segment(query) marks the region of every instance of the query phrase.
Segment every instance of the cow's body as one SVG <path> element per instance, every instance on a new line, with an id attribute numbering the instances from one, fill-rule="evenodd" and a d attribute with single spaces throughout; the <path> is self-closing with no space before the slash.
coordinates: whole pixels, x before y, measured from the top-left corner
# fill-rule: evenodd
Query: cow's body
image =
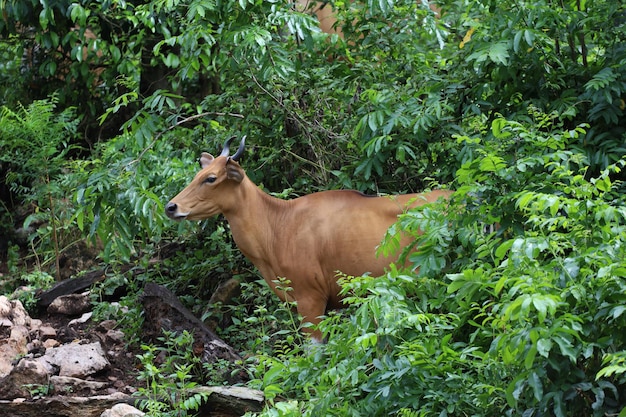
<path id="1" fill-rule="evenodd" d="M 340 190 L 319 192 L 291 200 L 280 200 L 265 193 L 250 180 L 236 161 L 223 154 L 216 158 L 204 153 L 201 159 L 203 168 L 183 191 L 168 203 L 166 210 L 170 218 L 198 220 L 222 213 L 229 223 L 233 237 L 239 249 L 258 269 L 263 277 L 282 300 L 296 301 L 298 311 L 306 321 L 316 324 L 327 309 L 334 309 L 341 306 L 337 277 L 339 273 L 357 276 L 368 273 L 374 276 L 382 276 L 385 268 L 398 257 L 387 258 L 376 255 L 377 248 L 389 227 L 397 220 L 397 216 L 411 207 L 435 201 L 440 197 L 447 198 L 451 191 L 438 190 L 427 193 L 377 197 L 370 197 L 356 191 Z M 278 278 L 289 280 L 292 291 L 286 292 L 276 288 Z M 320 333 L 314 330 L 313 337 L 320 339 Z M 207 178 L 215 178 L 211 183 L 207 182 Z"/>

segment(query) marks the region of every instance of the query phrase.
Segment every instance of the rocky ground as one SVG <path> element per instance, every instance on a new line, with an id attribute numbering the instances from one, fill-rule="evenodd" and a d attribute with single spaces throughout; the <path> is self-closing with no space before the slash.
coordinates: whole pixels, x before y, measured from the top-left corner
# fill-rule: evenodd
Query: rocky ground
<path id="1" fill-rule="evenodd" d="M 91 322 L 91 312 L 85 312 L 77 318 L 73 318 L 74 306 L 88 301 L 87 294 L 66 298 L 65 305 L 55 309 L 55 313 L 46 313 L 37 319 L 30 317 L 19 302 L 0 295 L 0 339 L 4 342 L 0 347 L 0 378 L 13 374 L 13 379 L 18 378 L 14 384 L 3 384 L 0 388 L 1 398 L 40 396 L 50 390 L 67 395 L 84 395 L 109 394 L 114 392 L 133 393 L 139 385 L 137 378 L 135 352 L 129 351 L 124 343 L 124 334 L 116 328 L 116 322 L 108 321 L 97 323 Z M 30 377 L 35 379 L 29 382 L 20 380 L 15 371 L 17 365 L 30 368 Z M 49 378 L 56 383 L 47 385 L 46 382 Z"/>
<path id="2" fill-rule="evenodd" d="M 10 417 L 84 416 L 91 417 L 125 415 L 130 411 L 141 415 L 137 409 L 129 410 L 128 404 L 135 404 L 138 389 L 144 382 L 137 379 L 139 362 L 136 357 L 138 353 L 126 345 L 123 333 L 117 327 L 117 323 L 111 320 L 97 323 L 92 321 L 88 293 L 63 295 L 52 302 L 45 313 L 37 318 L 30 317 L 19 302 L 0 295 L 0 415 Z M 230 416 L 241 415 L 247 410 L 258 410 L 264 400 L 260 392 L 238 387 L 215 387 L 206 389 L 211 391 L 210 399 L 219 401 L 202 410 L 200 416 Z M 186 317 L 174 300 L 161 301 L 162 290 L 156 288 L 149 308 L 157 312 L 149 314 L 156 319 L 154 326 L 160 328 L 163 323 L 177 322 L 177 330 L 190 323 L 201 330 L 203 325 L 190 316 L 186 320 L 175 317 Z M 212 334 L 208 331 L 208 339 L 202 342 L 205 350 L 206 360 L 211 360 L 212 355 L 233 355 L 221 340 L 212 340 Z"/>

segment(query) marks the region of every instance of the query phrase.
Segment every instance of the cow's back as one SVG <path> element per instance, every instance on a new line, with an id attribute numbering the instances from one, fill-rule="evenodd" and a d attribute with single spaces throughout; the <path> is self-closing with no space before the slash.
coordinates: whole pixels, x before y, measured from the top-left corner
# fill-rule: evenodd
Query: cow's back
<path id="1" fill-rule="evenodd" d="M 380 276 L 389 265 L 397 259 L 399 253 L 386 257 L 377 255 L 377 250 L 388 229 L 397 219 L 399 215 L 414 206 L 435 201 L 440 197 L 446 197 L 449 193 L 445 191 L 425 194 L 414 194 L 378 197 L 367 196 L 356 191 L 336 190 L 312 194 L 294 200 L 289 221 L 285 225 L 285 234 L 281 238 L 281 248 L 276 248 L 277 274 L 290 280 L 297 294 L 312 291 L 327 293 L 330 309 L 339 306 L 337 278 L 338 274 L 358 276 L 368 273 L 373 276 Z"/>

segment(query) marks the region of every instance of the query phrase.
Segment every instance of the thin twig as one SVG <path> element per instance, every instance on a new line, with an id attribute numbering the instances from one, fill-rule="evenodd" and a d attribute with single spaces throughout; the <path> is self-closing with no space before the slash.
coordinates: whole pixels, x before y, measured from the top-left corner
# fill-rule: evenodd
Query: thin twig
<path id="1" fill-rule="evenodd" d="M 190 116 L 181 120 L 177 121 L 175 124 L 156 134 L 154 138 L 148 146 L 142 151 L 140 153 L 137 158 L 132 161 L 128 163 L 129 166 L 139 162 L 147 151 L 152 148 L 161 136 L 166 133 L 180 126 L 181 125 L 200 118 L 211 115 L 212 116 L 228 116 L 243 119 L 246 117 L 241 114 L 235 113 L 213 112 L 204 112 L 196 115 Z"/>

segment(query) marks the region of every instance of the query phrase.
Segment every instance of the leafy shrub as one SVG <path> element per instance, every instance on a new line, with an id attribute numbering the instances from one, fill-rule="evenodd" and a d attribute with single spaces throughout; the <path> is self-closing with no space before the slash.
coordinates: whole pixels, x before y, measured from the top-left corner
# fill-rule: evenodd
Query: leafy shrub
<path id="1" fill-rule="evenodd" d="M 502 201 L 515 203 L 514 210 L 507 212 L 520 217 L 517 221 L 502 222 L 511 225 L 522 219 L 523 233 L 516 233 L 503 240 L 498 239 L 478 252 L 481 261 L 467 267 L 460 273 L 448 275 L 448 290 L 470 314 L 468 323 L 474 328 L 468 335 L 475 342 L 483 340 L 483 347 L 490 356 L 513 369 L 505 390 L 507 403 L 513 413 L 548 413 L 556 415 L 601 415 L 621 410 L 623 387 L 619 379 L 599 378 L 604 355 L 625 349 L 624 339 L 616 335 L 615 329 L 622 329 L 621 308 L 614 304 L 623 282 L 624 257 L 622 243 L 626 209 L 619 192 L 621 181 L 615 179 L 626 161 L 608 167 L 597 176 L 589 177 L 585 156 L 576 150 L 575 141 L 586 132 L 582 127 L 572 130 L 549 129 L 546 133 L 536 127 L 531 129 L 514 122 L 496 121 L 510 137 L 532 145 L 516 155 L 515 159 L 497 159 L 498 155 L 489 154 L 472 164 L 484 181 L 507 182 L 515 187 L 502 196 Z M 494 172 L 489 161 L 498 160 L 502 165 Z M 597 326 L 600 322 L 612 323 L 609 327 Z M 462 184 L 470 185 L 465 176 Z"/>
<path id="2" fill-rule="evenodd" d="M 144 353 L 138 355 L 142 368 L 139 374 L 139 379 L 145 381 L 146 386 L 138 389 L 137 393 L 148 398 L 140 401 L 140 406 L 147 411 L 147 415 L 157 417 L 174 416 L 183 417 L 189 415 L 198 410 L 203 401 L 210 395 L 206 392 L 192 392 L 193 388 L 197 386 L 197 382 L 193 382 L 194 368 L 201 368 L 200 357 L 193 354 L 193 335 L 185 331 L 178 336 L 168 332 L 160 339 L 164 346 L 158 347 L 147 345 L 141 345 Z M 161 364 L 157 357 L 161 354 L 164 359 Z"/>
<path id="3" fill-rule="evenodd" d="M 493 138 L 489 141 L 466 137 L 461 139 L 476 157 L 465 162 L 457 174 L 458 190 L 449 207 L 420 207 L 400 217 L 398 230 L 415 236 L 418 251 L 406 255 L 420 270 L 415 274 L 392 267 L 383 279 L 364 277 L 347 279 L 343 286 L 350 306 L 348 319 L 333 315 L 319 325 L 329 337 L 328 344 L 312 350 L 310 355 L 261 356 L 257 383 L 271 400 L 280 395 L 299 400 L 270 408 L 260 415 L 385 415 L 399 413 L 425 415 L 602 415 L 623 412 L 624 370 L 622 352 L 626 347 L 623 335 L 624 235 L 626 205 L 615 187 L 621 185 L 614 178 L 626 161 L 608 167 L 597 176 L 586 177 L 585 157 L 574 145 L 586 129 L 564 130 L 554 118 L 543 119 L 546 123 L 522 123 L 501 118 L 492 123 Z M 501 224 L 499 231 L 485 234 L 481 222 L 485 213 Z M 514 158 L 508 146 L 516 146 Z M 388 241 L 393 245 L 393 229 Z M 538 119 L 542 114 L 531 109 Z"/>
<path id="4" fill-rule="evenodd" d="M 0 288 L 0 292 L 5 293 L 12 292 L 11 297 L 20 301 L 27 311 L 32 314 L 37 311 L 37 293 L 40 291 L 49 289 L 54 283 L 54 277 L 45 272 L 36 270 L 29 273 L 22 274 L 15 281 L 23 284 L 24 285 L 16 288 L 6 288 L 4 284 Z"/>
<path id="5" fill-rule="evenodd" d="M 174 145 L 186 146 L 191 138 L 184 136 L 171 142 L 166 139 L 154 142 L 151 148 L 140 147 L 136 141 L 126 135 L 122 135 L 99 146 L 98 153 L 92 161 L 75 161 L 72 178 L 76 208 L 73 218 L 79 229 L 93 239 L 97 239 L 104 244 L 102 256 L 105 261 L 115 260 L 120 261 L 128 260 L 133 256 L 141 255 L 139 247 L 148 248 L 155 243 L 159 242 L 165 231 L 174 229 L 174 223 L 165 217 L 163 207 L 166 201 L 178 192 L 181 182 L 190 177 L 191 173 L 187 166 L 195 166 L 194 160 L 189 150 L 174 149 Z M 192 225 L 188 223 L 178 223 L 179 232 Z M 165 159 L 159 155 L 169 155 Z"/>
<path id="6" fill-rule="evenodd" d="M 224 306 L 232 322 L 230 326 L 218 329 L 218 334 L 234 346 L 237 350 L 259 354 L 272 355 L 278 353 L 293 352 L 299 352 L 304 341 L 301 331 L 300 318 L 295 311 L 293 303 L 280 301 L 262 278 L 256 281 L 239 283 L 242 288 L 241 295 L 228 306 Z M 284 280 L 279 280 L 277 288 L 291 291 L 288 283 Z M 242 332 L 242 328 L 255 329 L 254 333 Z"/>
<path id="7" fill-rule="evenodd" d="M 558 4 L 543 0 L 536 2 L 472 2 L 467 14 L 449 14 L 450 22 L 462 40 L 452 61 L 459 64 L 454 78 L 462 85 L 459 91 L 464 115 L 484 114 L 490 118 L 502 114 L 511 119 L 523 118 L 527 108 L 532 105 L 546 112 L 559 114 L 572 127 L 590 121 L 594 126 L 578 138 L 578 144 L 587 154 L 587 160 L 595 174 L 619 160 L 624 151 L 623 94 L 626 89 L 624 74 L 626 51 L 624 47 L 624 9 L 612 1 L 600 1 L 590 5 L 580 2 L 565 2 Z M 601 25 L 607 26 L 606 32 L 594 30 Z"/>
<path id="8" fill-rule="evenodd" d="M 56 261 L 57 278 L 59 273 L 59 257 L 64 245 L 70 243 L 71 234 L 66 232 L 69 220 L 66 209 L 64 179 L 68 153 L 71 148 L 70 143 L 75 134 L 78 121 L 72 109 L 66 109 L 61 112 L 55 112 L 56 98 L 36 101 L 26 107 L 20 105 L 16 111 L 4 106 L 0 110 L 0 145 L 4 151 L 0 154 L 0 171 L 4 177 L 3 181 L 9 186 L 11 193 L 9 201 L 3 202 L 2 211 L 7 210 L 9 206 L 27 205 L 29 215 L 22 226 L 27 231 L 32 223 L 44 225 L 35 228 L 35 232 L 29 233 L 28 239 L 32 241 L 33 256 L 40 266 L 51 261 Z M 4 227 L 3 234 L 13 236 L 12 224 Z M 43 251 L 44 259 L 40 259 L 37 247 Z"/>
<path id="9" fill-rule="evenodd" d="M 27 90 L 24 78 L 20 76 L 20 64 L 21 48 L 18 44 L 10 42 L 0 42 L 0 83 L 2 94 L 0 97 L 0 105 L 15 109 L 19 102 L 25 103 L 24 97 L 20 94 Z"/>

